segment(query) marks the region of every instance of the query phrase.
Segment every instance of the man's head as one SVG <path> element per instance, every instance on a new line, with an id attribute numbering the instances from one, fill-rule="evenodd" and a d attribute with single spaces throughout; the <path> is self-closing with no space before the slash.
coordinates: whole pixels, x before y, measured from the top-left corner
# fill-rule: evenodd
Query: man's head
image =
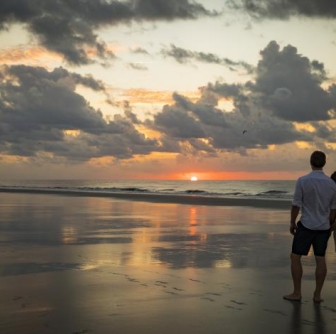
<path id="1" fill-rule="evenodd" d="M 324 152 L 320 151 L 315 151 L 311 154 L 310 161 L 311 167 L 314 169 L 321 169 L 325 166 L 326 162 L 326 156 Z"/>

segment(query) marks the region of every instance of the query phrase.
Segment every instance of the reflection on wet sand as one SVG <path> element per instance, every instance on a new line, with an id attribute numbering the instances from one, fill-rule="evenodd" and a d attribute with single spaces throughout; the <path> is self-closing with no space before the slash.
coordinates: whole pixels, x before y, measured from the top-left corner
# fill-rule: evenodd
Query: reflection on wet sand
<path id="1" fill-rule="evenodd" d="M 314 320 L 314 324 L 315 334 L 327 334 L 326 328 L 326 324 L 324 314 L 323 314 L 321 309 L 321 305 L 314 303 L 314 316 L 315 314 Z"/>
<path id="2" fill-rule="evenodd" d="M 289 245 L 290 241 L 287 234 L 278 232 L 280 228 L 284 231 L 283 222 L 287 213 L 281 210 L 276 211 L 248 208 L 194 206 L 171 204 L 156 204 L 88 197 L 82 198 L 68 197 L 67 201 L 61 196 L 6 194 L 6 196 L 24 196 L 27 203 L 22 202 L 19 212 L 15 206 L 6 206 L 3 214 L 8 222 L 1 225 L 1 235 L 11 244 L 29 244 L 31 249 L 35 247 L 63 245 L 78 246 L 110 245 L 108 250 L 99 254 L 99 260 L 126 265 L 131 264 L 140 266 L 158 262 L 171 268 L 266 268 L 270 267 L 283 268 L 288 266 L 288 253 L 279 251 L 285 244 Z M 84 249 L 80 255 L 82 260 L 96 258 L 96 253 Z"/>
<path id="3" fill-rule="evenodd" d="M 304 305 L 300 302 L 288 302 L 289 306 L 291 309 L 291 316 L 290 314 L 291 320 L 289 326 L 288 332 L 292 334 L 306 334 L 308 331 L 315 334 L 327 334 L 326 329 L 325 317 L 321 310 L 321 305 L 314 303 L 310 304 L 310 310 L 312 313 L 311 317 L 307 317 L 307 312 L 303 312 L 307 305 Z"/>
<path id="4" fill-rule="evenodd" d="M 271 210 L 246 207 L 234 207 L 182 205 L 169 203 L 146 203 L 104 198 L 49 196 L 51 195 L 0 194 L 0 313 L 5 314 L 6 323 L 0 318 L 0 332 L 12 334 L 24 334 L 27 327 L 33 332 L 78 333 L 89 331 L 103 333 L 115 332 L 132 334 L 153 333 L 169 334 L 173 332 L 184 333 L 266 333 L 327 334 L 335 323 L 333 319 L 336 309 L 327 305 L 314 306 L 312 301 L 304 300 L 302 304 L 292 304 L 282 300 L 281 296 L 291 285 L 288 254 L 291 241 L 287 228 L 288 212 L 283 210 Z M 326 284 L 326 295 L 330 305 L 334 302 L 334 277 L 329 275 Z M 309 264 L 309 259 L 305 289 L 310 291 L 314 281 L 313 272 L 314 266 Z M 335 256 L 331 247 L 328 254 L 329 269 L 331 273 L 335 272 Z"/>

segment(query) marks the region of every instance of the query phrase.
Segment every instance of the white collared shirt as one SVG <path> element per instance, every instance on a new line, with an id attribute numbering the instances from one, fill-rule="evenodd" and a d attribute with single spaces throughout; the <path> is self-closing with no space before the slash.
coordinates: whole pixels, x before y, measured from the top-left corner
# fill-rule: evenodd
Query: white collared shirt
<path id="1" fill-rule="evenodd" d="M 293 205 L 301 208 L 301 214 L 300 221 L 306 228 L 314 230 L 326 230 L 330 228 L 329 214 L 331 209 L 336 209 L 336 183 L 321 170 L 314 170 L 306 175 L 299 178 L 296 183 L 295 190 L 292 202 Z"/>

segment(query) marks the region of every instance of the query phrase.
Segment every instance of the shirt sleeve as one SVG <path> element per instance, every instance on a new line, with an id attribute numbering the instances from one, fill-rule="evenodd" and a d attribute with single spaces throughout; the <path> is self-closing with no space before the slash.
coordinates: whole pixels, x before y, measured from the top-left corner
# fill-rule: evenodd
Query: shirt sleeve
<path id="1" fill-rule="evenodd" d="M 301 208 L 302 206 L 302 200 L 303 194 L 302 190 L 301 179 L 299 178 L 296 183 L 295 188 L 294 194 L 293 196 L 292 205 L 296 206 Z"/>

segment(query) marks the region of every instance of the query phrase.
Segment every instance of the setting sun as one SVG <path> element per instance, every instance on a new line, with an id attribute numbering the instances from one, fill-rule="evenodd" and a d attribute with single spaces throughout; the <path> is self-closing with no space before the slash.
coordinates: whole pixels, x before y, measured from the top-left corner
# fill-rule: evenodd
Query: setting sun
<path id="1" fill-rule="evenodd" d="M 189 179 L 192 181 L 196 181 L 199 179 L 195 176 L 193 176 Z"/>

